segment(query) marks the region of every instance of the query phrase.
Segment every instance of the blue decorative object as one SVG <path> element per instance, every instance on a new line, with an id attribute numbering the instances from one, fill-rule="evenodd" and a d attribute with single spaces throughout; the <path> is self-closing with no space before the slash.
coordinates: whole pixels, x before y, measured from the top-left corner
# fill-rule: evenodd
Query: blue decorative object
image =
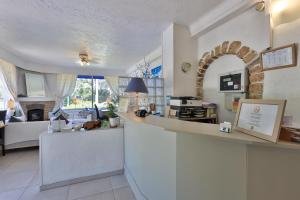
<path id="1" fill-rule="evenodd" d="M 125 92 L 129 92 L 144 93 L 148 93 L 148 90 L 142 78 L 133 77 L 130 81 L 125 91 Z"/>
<path id="2" fill-rule="evenodd" d="M 152 69 L 151 70 L 152 77 L 159 77 L 161 73 L 162 65 L 160 65 Z"/>

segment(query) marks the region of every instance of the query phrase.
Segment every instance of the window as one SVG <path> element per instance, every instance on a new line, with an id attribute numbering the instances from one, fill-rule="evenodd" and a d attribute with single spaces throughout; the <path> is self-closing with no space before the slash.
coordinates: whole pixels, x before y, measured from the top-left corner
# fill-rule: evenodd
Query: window
<path id="1" fill-rule="evenodd" d="M 2 84 L 0 81 L 0 110 L 4 110 L 5 108 L 3 96 L 2 91 L 3 91 Z"/>
<path id="2" fill-rule="evenodd" d="M 64 109 L 75 109 L 90 108 L 94 107 L 94 103 L 95 104 L 97 105 L 99 109 L 104 109 L 107 105 L 107 101 L 111 101 L 116 104 L 117 99 L 113 94 L 103 76 L 78 76 L 75 89 L 72 95 L 68 97 L 64 100 Z"/>

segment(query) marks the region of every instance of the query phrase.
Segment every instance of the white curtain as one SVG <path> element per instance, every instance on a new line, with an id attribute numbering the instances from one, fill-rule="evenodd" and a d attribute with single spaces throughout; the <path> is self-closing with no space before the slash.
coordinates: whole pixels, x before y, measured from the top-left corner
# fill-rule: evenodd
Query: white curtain
<path id="1" fill-rule="evenodd" d="M 20 111 L 21 115 L 21 119 L 25 121 L 26 116 L 25 116 L 23 111 L 17 98 L 17 71 L 16 66 L 5 61 L 0 59 L 0 81 L 2 82 L 3 90 L 3 96 L 5 104 L 6 106 L 7 101 L 11 100 L 10 99 L 14 100 L 16 109 L 17 109 Z"/>
<path id="2" fill-rule="evenodd" d="M 63 103 L 64 99 L 72 94 L 75 88 L 76 84 L 77 75 L 69 74 L 58 74 L 57 77 L 57 86 L 55 95 L 56 99 L 56 101 L 55 106 L 53 110 L 55 110 L 63 106 Z"/>
<path id="3" fill-rule="evenodd" d="M 119 95 L 119 78 L 116 76 L 105 76 L 105 79 L 112 92 L 114 96 L 118 97 Z"/>

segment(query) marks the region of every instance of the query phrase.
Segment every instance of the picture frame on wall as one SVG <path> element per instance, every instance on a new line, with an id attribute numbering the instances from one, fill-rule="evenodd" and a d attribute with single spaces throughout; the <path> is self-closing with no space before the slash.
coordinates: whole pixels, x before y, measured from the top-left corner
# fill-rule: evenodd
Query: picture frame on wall
<path id="1" fill-rule="evenodd" d="M 119 100 L 118 112 L 126 113 L 128 112 L 129 102 L 129 98 L 125 97 L 120 97 Z"/>
<path id="2" fill-rule="evenodd" d="M 45 84 L 44 75 L 40 74 L 30 73 L 25 73 L 25 80 L 27 92 L 27 96 L 30 97 L 45 97 Z"/>
<path id="3" fill-rule="evenodd" d="M 279 137 L 282 121 L 284 114 L 286 104 L 286 100 L 268 100 L 246 99 L 241 99 L 239 103 L 238 109 L 236 115 L 234 124 L 235 130 L 237 130 L 250 135 L 266 140 L 276 143 Z"/>
<path id="4" fill-rule="evenodd" d="M 288 45 L 268 50 L 264 51 L 260 54 L 261 66 L 263 67 L 264 71 L 279 69 L 298 66 L 297 65 L 297 45 L 294 43 Z"/>

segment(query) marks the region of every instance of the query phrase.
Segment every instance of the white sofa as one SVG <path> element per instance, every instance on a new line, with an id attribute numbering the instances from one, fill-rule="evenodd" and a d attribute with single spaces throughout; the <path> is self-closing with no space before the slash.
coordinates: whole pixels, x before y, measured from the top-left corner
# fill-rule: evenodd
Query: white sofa
<path id="1" fill-rule="evenodd" d="M 32 122 L 22 122 L 8 123 L 6 128 L 5 129 L 5 145 L 6 149 L 10 149 L 26 147 L 37 146 L 39 145 L 39 138 L 40 134 L 48 130 L 48 127 L 49 121 L 36 121 Z"/>

